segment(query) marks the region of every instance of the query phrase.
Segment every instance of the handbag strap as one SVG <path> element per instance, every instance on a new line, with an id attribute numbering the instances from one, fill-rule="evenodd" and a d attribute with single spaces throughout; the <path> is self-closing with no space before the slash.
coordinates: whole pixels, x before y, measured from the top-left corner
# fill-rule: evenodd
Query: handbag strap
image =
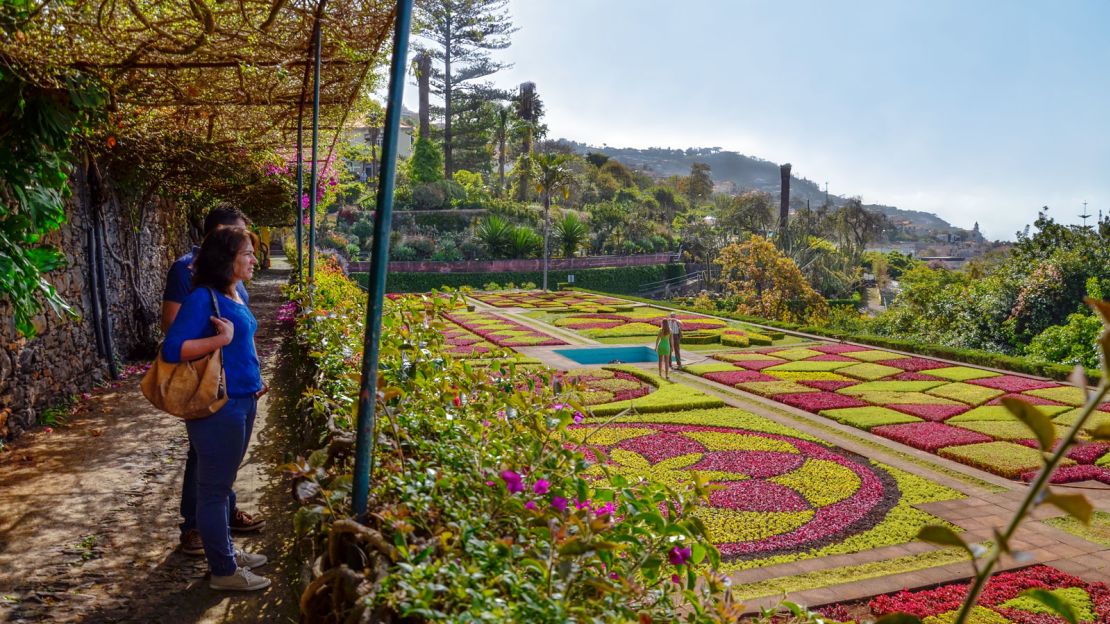
<path id="1" fill-rule="evenodd" d="M 220 373 L 218 381 L 218 398 L 223 398 L 226 394 L 226 375 L 223 366 L 223 359 L 221 356 L 220 361 Z M 222 319 L 217 298 L 214 289 L 207 287 L 212 302 L 216 317 Z"/>

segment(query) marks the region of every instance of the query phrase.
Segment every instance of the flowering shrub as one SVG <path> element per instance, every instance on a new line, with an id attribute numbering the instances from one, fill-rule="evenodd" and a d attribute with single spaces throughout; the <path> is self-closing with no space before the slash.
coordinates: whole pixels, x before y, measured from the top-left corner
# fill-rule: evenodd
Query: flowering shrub
<path id="1" fill-rule="evenodd" d="M 580 476 L 588 467 L 582 454 L 566 448 L 577 410 L 560 401 L 549 378 L 520 368 L 512 358 L 494 358 L 481 368 L 444 356 L 443 321 L 437 317 L 439 303 L 430 300 L 431 310 L 402 301 L 385 302 L 377 397 L 377 451 L 369 494 L 372 513 L 359 522 L 349 519 L 351 415 L 356 395 L 365 296 L 334 267 L 318 267 L 316 301 L 332 303 L 305 310 L 297 322 L 297 339 L 309 359 L 313 380 L 304 397 L 329 441 L 328 446 L 291 465 L 302 507 L 295 516 L 296 529 L 319 545 L 318 574 L 300 599 L 305 619 L 356 620 L 372 611 L 379 620 L 554 621 L 709 621 L 734 620 L 741 611 L 725 597 L 720 577 L 706 570 L 700 582 L 695 567 L 718 562 L 718 552 L 705 537 L 705 525 L 691 514 L 697 500 L 709 494 L 697 481 L 674 487 L 611 476 L 605 482 Z M 291 296 L 305 304 L 308 293 L 294 288 Z"/>

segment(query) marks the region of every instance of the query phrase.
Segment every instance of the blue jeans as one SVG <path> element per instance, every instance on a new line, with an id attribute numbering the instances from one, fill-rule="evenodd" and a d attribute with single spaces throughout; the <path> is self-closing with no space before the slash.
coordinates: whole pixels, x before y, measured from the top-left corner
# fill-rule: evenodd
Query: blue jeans
<path id="1" fill-rule="evenodd" d="M 182 535 L 189 531 L 197 528 L 196 516 L 197 504 L 197 483 L 196 479 L 197 459 L 196 451 L 190 441 L 187 454 L 181 496 L 180 511 L 183 521 L 179 526 Z M 234 513 L 237 508 L 235 492 L 233 490 L 230 496 L 229 522 L 233 519 Z"/>
<path id="2" fill-rule="evenodd" d="M 196 527 L 200 533 L 212 575 L 225 576 L 234 573 L 237 567 L 229 528 L 229 518 L 234 508 L 235 498 L 232 486 L 247 449 L 254 423 L 257 403 L 254 397 L 229 399 L 223 408 L 210 417 L 185 422 L 190 444 L 196 455 Z"/>

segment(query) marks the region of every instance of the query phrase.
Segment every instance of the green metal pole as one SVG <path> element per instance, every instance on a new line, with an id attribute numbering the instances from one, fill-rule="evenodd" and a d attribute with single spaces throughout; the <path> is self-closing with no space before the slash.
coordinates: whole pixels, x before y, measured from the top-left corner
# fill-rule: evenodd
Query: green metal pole
<path id="1" fill-rule="evenodd" d="M 312 135 L 311 160 L 311 172 L 309 206 L 308 261 L 309 270 L 308 271 L 309 283 L 314 283 L 316 247 L 316 218 L 318 183 L 318 164 L 317 160 L 319 125 L 320 97 L 321 45 L 322 33 L 319 19 L 317 19 L 314 30 L 315 44 L 314 92 L 313 98 Z"/>
<path id="2" fill-rule="evenodd" d="M 381 166 L 372 239 L 367 312 L 364 339 L 361 384 L 357 417 L 356 449 L 353 482 L 353 510 L 356 517 L 364 515 L 367 511 L 371 471 L 373 462 L 377 376 L 383 304 L 387 273 L 397 152 L 406 66 L 405 61 L 411 22 L 413 0 L 397 0 L 395 27 L 388 100 L 385 119 L 381 158 Z"/>
<path id="3" fill-rule="evenodd" d="M 295 223 L 297 250 L 296 279 L 298 283 L 302 280 L 303 272 L 303 219 L 304 215 L 303 196 L 304 191 L 303 176 L 303 118 L 299 113 L 298 117 L 297 138 L 296 171 L 296 196 L 295 201 L 296 225 Z"/>

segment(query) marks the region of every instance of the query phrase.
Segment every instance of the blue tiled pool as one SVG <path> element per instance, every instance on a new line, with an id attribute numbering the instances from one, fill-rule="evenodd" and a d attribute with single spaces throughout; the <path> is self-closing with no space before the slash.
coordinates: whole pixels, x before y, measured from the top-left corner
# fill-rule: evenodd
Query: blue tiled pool
<path id="1" fill-rule="evenodd" d="M 619 347 L 596 347 L 565 349 L 558 349 L 553 352 L 557 354 L 572 360 L 580 364 L 606 364 L 616 362 L 628 363 L 645 362 L 657 362 L 658 358 L 656 351 L 652 347 L 642 346 L 621 346 Z"/>

